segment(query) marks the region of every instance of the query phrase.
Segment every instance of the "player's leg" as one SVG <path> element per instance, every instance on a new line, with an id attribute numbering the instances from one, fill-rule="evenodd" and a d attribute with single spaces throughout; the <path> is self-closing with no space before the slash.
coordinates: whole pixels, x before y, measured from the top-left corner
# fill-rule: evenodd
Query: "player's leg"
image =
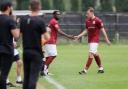
<path id="1" fill-rule="evenodd" d="M 56 57 L 57 56 L 50 56 L 46 57 L 46 60 L 44 66 L 44 72 L 43 70 L 44 75 L 48 75 L 49 71 L 48 73 L 48 69 L 50 65 Z"/>
<path id="2" fill-rule="evenodd" d="M 56 45 L 48 44 L 44 46 L 44 48 L 46 56 L 46 60 L 44 66 L 44 74 L 47 75 L 48 71 L 48 69 L 50 65 L 56 57 L 57 56 L 57 52 Z"/>
<path id="3" fill-rule="evenodd" d="M 53 61 L 56 57 L 57 56 L 48 56 L 50 57 L 46 57 L 45 65 L 47 65 L 47 70 L 49 67 L 49 66 Z"/>
<path id="4" fill-rule="evenodd" d="M 101 59 L 98 52 L 98 48 L 99 44 L 97 43 L 93 43 L 89 44 L 91 45 L 91 50 L 90 51 L 92 52 L 96 62 L 99 68 L 98 73 L 104 73 L 102 64 L 101 63 Z"/>
<path id="5" fill-rule="evenodd" d="M 6 81 L 10 70 L 12 65 L 12 60 L 13 56 L 11 55 L 1 54 L 0 57 L 1 64 L 1 68 L 0 81 L 0 89 L 7 89 L 6 85 Z"/>
<path id="6" fill-rule="evenodd" d="M 104 69 L 102 63 L 101 64 L 101 59 L 99 54 L 98 51 L 95 55 L 94 53 L 94 57 L 97 64 L 99 68 L 98 73 L 104 73 Z"/>
<path id="7" fill-rule="evenodd" d="M 16 87 L 14 84 L 9 81 L 9 79 L 7 79 L 6 82 L 6 86 L 9 87 Z"/>
<path id="8" fill-rule="evenodd" d="M 28 57 L 30 57 L 29 54 L 25 53 L 23 53 L 23 62 L 24 68 L 23 66 L 24 74 L 23 87 L 23 89 L 28 89 L 29 84 L 30 72 L 30 65 L 31 59 Z"/>
<path id="9" fill-rule="evenodd" d="M 81 72 L 78 73 L 80 74 L 86 74 L 88 70 L 92 63 L 93 59 L 93 53 L 89 52 L 88 60 L 87 61 L 84 68 Z"/>
<path id="10" fill-rule="evenodd" d="M 18 84 L 22 84 L 23 83 L 22 80 L 21 76 L 22 64 L 22 59 L 21 61 L 20 59 L 16 61 L 17 67 L 17 76 L 16 83 Z M 19 58 L 19 57 L 18 56 L 18 58 Z"/>
<path id="11" fill-rule="evenodd" d="M 42 59 L 41 61 L 42 57 L 40 56 L 36 55 L 31 58 L 32 61 L 30 67 L 31 65 L 30 69 L 30 73 L 29 84 L 29 88 L 27 89 L 36 89 L 36 87 L 38 79 L 41 66 L 42 61 L 41 63 Z"/>
<path id="12" fill-rule="evenodd" d="M 16 70 L 17 75 L 16 82 L 18 84 L 22 84 L 23 82 L 22 81 L 21 74 L 22 64 L 22 60 L 20 60 L 20 58 L 19 53 L 17 49 L 14 49 L 14 61 L 15 61 L 17 65 Z"/>
<path id="13" fill-rule="evenodd" d="M 98 43 L 89 43 L 89 54 L 88 59 L 86 63 L 83 71 L 79 72 L 79 74 L 86 74 L 87 72 L 87 71 L 92 63 L 93 59 L 93 55 L 97 52 Z"/>

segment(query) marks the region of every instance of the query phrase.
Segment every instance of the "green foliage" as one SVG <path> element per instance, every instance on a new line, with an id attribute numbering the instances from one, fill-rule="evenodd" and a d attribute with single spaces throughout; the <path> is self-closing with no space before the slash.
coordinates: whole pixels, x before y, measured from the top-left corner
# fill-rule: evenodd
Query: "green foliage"
<path id="1" fill-rule="evenodd" d="M 63 0 L 53 0 L 53 6 L 54 8 L 52 9 L 55 9 L 63 11 L 65 10 L 65 8 Z"/>
<path id="2" fill-rule="evenodd" d="M 41 0 L 42 4 L 42 8 L 47 10 L 50 9 L 50 0 Z"/>
<path id="3" fill-rule="evenodd" d="M 69 11 L 71 10 L 72 11 L 77 11 L 81 10 L 83 11 L 87 10 L 87 8 L 91 6 L 94 7 L 95 7 L 95 4 L 96 0 L 71 0 L 67 1 L 61 0 L 41 0 L 43 9 L 49 10 L 50 9 L 58 9 L 62 11 L 65 11 L 65 9 Z M 118 13 L 119 12 L 127 12 L 128 10 L 128 4 L 127 6 L 128 0 L 104 0 L 100 0 L 100 4 L 101 6 L 100 10 L 103 12 L 111 12 L 112 10 L 112 5 L 114 5 L 113 1 L 114 2 L 115 1 L 115 7 Z M 28 9 L 29 0 L 16 0 L 17 4 L 17 5 L 16 9 L 21 10 Z M 69 9 L 65 7 L 68 3 L 69 5 Z M 1 1 L 3 0 L 0 0 Z M 72 3 L 69 3 L 70 2 Z"/>
<path id="4" fill-rule="evenodd" d="M 17 0 L 17 8 L 15 9 L 20 10 L 28 9 L 29 1 L 30 0 Z"/>
<path id="5" fill-rule="evenodd" d="M 91 6 L 92 7 L 94 7 L 95 3 L 94 5 L 95 1 L 96 0 L 82 0 L 82 11 L 88 10 L 86 9 Z"/>
<path id="6" fill-rule="evenodd" d="M 109 12 L 112 11 L 112 5 L 111 0 L 101 0 L 101 11 Z"/>
<path id="7" fill-rule="evenodd" d="M 118 12 L 128 12 L 128 6 L 127 3 L 128 5 L 128 0 L 116 0 L 116 7 Z"/>
<path id="8" fill-rule="evenodd" d="M 78 0 L 71 0 L 71 11 L 78 11 L 79 8 L 79 4 Z"/>

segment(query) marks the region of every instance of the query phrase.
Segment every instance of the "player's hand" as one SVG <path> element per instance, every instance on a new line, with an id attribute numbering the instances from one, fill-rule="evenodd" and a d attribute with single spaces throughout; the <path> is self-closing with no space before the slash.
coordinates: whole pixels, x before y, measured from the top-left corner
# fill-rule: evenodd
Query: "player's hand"
<path id="1" fill-rule="evenodd" d="M 68 35 L 68 38 L 74 40 L 75 39 L 73 35 Z"/>
<path id="2" fill-rule="evenodd" d="M 75 41 L 76 40 L 79 40 L 81 38 L 78 36 L 74 36 Z"/>
<path id="3" fill-rule="evenodd" d="M 108 40 L 106 41 L 109 46 L 111 45 L 111 42 Z"/>

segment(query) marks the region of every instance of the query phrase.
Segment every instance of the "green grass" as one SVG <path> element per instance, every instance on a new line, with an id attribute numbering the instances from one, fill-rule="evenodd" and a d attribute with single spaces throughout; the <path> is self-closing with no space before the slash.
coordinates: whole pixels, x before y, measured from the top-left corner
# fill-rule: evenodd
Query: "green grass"
<path id="1" fill-rule="evenodd" d="M 128 84 L 127 86 L 128 80 L 128 45 L 113 45 L 109 47 L 109 46 L 103 44 L 99 46 L 99 51 L 101 54 L 103 65 L 104 63 L 105 73 L 103 74 L 97 74 L 98 67 L 97 66 L 94 60 L 93 63 L 89 70 L 87 75 L 84 75 L 82 76 L 77 73 L 81 70 L 82 70 L 84 64 L 87 58 L 88 53 L 88 49 L 87 45 L 83 45 L 77 44 L 79 45 L 58 45 L 58 56 L 50 67 L 50 72 L 56 75 L 52 76 L 58 82 L 66 87 L 66 89 L 128 89 Z M 56 87 L 48 83 L 45 79 L 41 78 L 39 81 L 39 84 L 43 84 L 44 85 L 46 89 L 56 89 Z M 15 79 L 15 67 L 13 67 L 11 72 L 10 75 L 10 80 L 14 81 Z M 19 89 L 21 88 L 17 88 L 15 89 Z"/>

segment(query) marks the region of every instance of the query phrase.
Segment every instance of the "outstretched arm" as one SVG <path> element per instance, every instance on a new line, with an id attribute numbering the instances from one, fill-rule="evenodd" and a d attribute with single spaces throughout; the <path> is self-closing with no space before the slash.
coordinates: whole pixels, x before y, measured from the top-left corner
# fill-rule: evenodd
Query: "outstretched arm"
<path id="1" fill-rule="evenodd" d="M 59 29 L 58 30 L 59 34 L 60 34 L 70 39 L 74 39 L 75 38 L 71 35 L 66 34 L 66 33 Z"/>
<path id="2" fill-rule="evenodd" d="M 74 36 L 76 40 L 77 40 L 82 37 L 82 36 L 87 35 L 87 30 L 85 29 L 84 31 L 77 36 Z"/>
<path id="3" fill-rule="evenodd" d="M 109 46 L 111 43 L 112 42 L 110 42 L 106 32 L 103 26 L 101 29 L 101 30 L 105 38 L 105 40 Z"/>

